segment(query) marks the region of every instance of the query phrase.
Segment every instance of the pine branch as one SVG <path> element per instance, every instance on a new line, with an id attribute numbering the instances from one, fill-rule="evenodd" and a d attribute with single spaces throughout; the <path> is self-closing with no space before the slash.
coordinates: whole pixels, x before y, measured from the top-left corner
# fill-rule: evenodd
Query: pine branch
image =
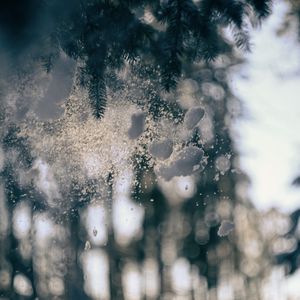
<path id="1" fill-rule="evenodd" d="M 44 40 L 45 54 L 42 54 L 41 59 L 40 57 L 43 68 L 47 71 L 45 72 L 49 73 L 51 71 L 55 62 L 58 58 L 60 53 L 60 49 L 58 41 L 53 33 L 48 39 L 47 36 Z"/>
<path id="2" fill-rule="evenodd" d="M 95 118 L 99 119 L 99 118 L 103 117 L 106 107 L 106 87 L 105 82 L 103 79 L 99 78 L 92 78 L 89 83 L 88 89 L 90 102 L 91 104 L 92 112 Z"/>
<path id="3" fill-rule="evenodd" d="M 271 9 L 272 4 L 272 0 L 248 0 L 249 5 L 252 7 L 253 7 L 254 11 L 258 17 L 259 19 L 263 19 L 269 16 L 271 12 L 272 8 Z"/>
<path id="4" fill-rule="evenodd" d="M 89 91 L 94 114 L 98 118 L 102 116 L 106 105 L 105 96 L 105 83 L 104 76 L 108 67 L 113 70 L 120 69 L 126 61 L 132 63 L 139 59 L 149 58 L 161 69 L 160 74 L 161 83 L 167 91 L 175 87 L 182 73 L 182 65 L 183 61 L 192 63 L 194 61 L 210 61 L 216 58 L 219 54 L 229 52 L 231 48 L 220 33 L 220 27 L 231 25 L 234 29 L 235 45 L 244 50 L 250 50 L 249 36 L 243 22 L 247 16 L 247 10 L 250 6 L 260 19 L 266 17 L 270 12 L 271 0 L 201 0 L 198 5 L 192 0 L 167 0 L 163 1 L 153 0 L 133 0 L 115 1 L 77 0 L 73 2 L 68 0 L 69 12 L 63 12 L 55 18 L 54 33 L 53 52 L 43 57 L 43 63 L 47 71 L 50 71 L 54 60 L 56 51 L 55 45 L 64 51 L 75 60 L 80 59 L 86 63 L 84 79 L 85 84 Z M 144 23 L 141 17 L 146 6 L 151 9 L 154 16 L 165 26 L 165 30 L 156 28 Z M 54 0 L 55 12 L 60 12 L 56 9 L 63 6 Z M 72 2 L 75 7 L 70 7 Z"/>
<path id="5" fill-rule="evenodd" d="M 168 25 L 164 36 L 164 40 L 163 44 L 162 49 L 164 55 L 162 65 L 162 81 L 167 91 L 176 86 L 177 80 L 181 73 L 181 64 L 180 57 L 182 56 L 183 32 L 182 16 L 183 10 L 183 6 L 186 1 L 176 0 L 171 0 L 162 7 L 160 18 L 160 22 L 164 22 Z"/>
<path id="6" fill-rule="evenodd" d="M 251 51 L 251 46 L 250 41 L 249 34 L 246 29 L 242 30 L 238 30 L 235 32 L 234 33 L 234 37 L 235 43 L 237 47 L 246 51 L 249 52 Z"/>

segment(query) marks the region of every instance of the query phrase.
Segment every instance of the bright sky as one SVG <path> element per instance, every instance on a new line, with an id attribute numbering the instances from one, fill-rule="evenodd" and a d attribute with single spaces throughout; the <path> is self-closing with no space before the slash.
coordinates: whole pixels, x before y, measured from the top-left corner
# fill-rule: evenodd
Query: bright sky
<path id="1" fill-rule="evenodd" d="M 291 187 L 291 183 L 300 172 L 300 47 L 296 30 L 293 28 L 283 36 L 276 35 L 276 31 L 280 28 L 285 18 L 285 14 L 288 8 L 285 2 L 277 0 L 274 4 L 272 16 L 259 28 L 252 33 L 253 51 L 247 55 L 248 64 L 241 70 L 240 74 L 234 74 L 232 84 L 233 91 L 245 104 L 247 112 L 247 118 L 238 122 L 237 127 L 240 137 L 238 144 L 242 157 L 241 161 L 242 167 L 251 178 L 252 184 L 249 195 L 257 207 L 261 209 L 267 209 L 273 206 L 278 207 L 285 211 L 289 211 L 300 207 L 300 188 Z"/>

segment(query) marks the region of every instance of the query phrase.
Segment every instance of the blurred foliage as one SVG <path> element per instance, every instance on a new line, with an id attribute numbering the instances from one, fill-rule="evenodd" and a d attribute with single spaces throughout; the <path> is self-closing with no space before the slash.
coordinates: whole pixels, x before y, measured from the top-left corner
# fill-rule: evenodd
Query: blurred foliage
<path id="1" fill-rule="evenodd" d="M 273 253 L 275 262 L 279 265 L 284 266 L 286 275 L 292 275 L 299 269 L 300 265 L 300 249 L 299 222 L 300 210 L 296 208 L 296 210 L 286 217 L 289 224 L 284 232 L 279 233 L 277 237 L 277 244 L 281 245 L 278 250 Z M 283 35 L 288 34 L 291 28 L 296 28 L 299 36 L 300 36 L 300 5 L 299 1 L 289 0 L 287 1 L 290 7 L 287 13 L 282 28 L 278 32 L 279 35 Z M 300 177 L 296 176 L 294 180 L 290 183 L 296 188 L 298 188 L 300 183 Z"/>
<path id="2" fill-rule="evenodd" d="M 147 156 L 136 151 L 135 184 L 131 183 L 129 194 L 132 199 L 134 209 L 143 208 L 142 224 L 132 236 L 124 240 L 120 239 L 113 218 L 116 202 L 113 172 L 102 182 L 92 179 L 84 183 L 73 181 L 67 191 L 62 192 L 60 206 L 48 207 L 45 195 L 38 190 L 34 181 L 33 164 L 35 160 L 27 140 L 20 136 L 18 125 L 11 122 L 0 127 L 4 161 L 1 169 L 0 236 L 0 296 L 4 299 L 203 299 L 261 299 L 262 279 L 266 277 L 271 267 L 270 257 L 278 256 L 278 263 L 291 263 L 289 271 L 294 272 L 298 260 L 294 250 L 284 254 L 285 248 L 272 249 L 273 242 L 285 231 L 267 234 L 264 226 L 269 218 L 261 216 L 249 202 L 245 192 L 250 181 L 239 167 L 239 157 L 233 141 L 233 121 L 242 114 L 242 105 L 229 90 L 227 73 L 231 66 L 241 62 L 232 45 L 223 33 L 228 26 L 232 27 L 233 44 L 244 49 L 249 49 L 246 22 L 254 16 L 260 20 L 270 13 L 270 1 L 224 1 L 214 0 L 192 1 L 54 1 L 14 1 L 3 2 L 0 15 L 1 37 L 3 44 L 1 55 L 13 66 L 29 72 L 32 66 L 42 65 L 46 72 L 51 72 L 62 51 L 77 62 L 75 82 L 87 89 L 94 116 L 98 118 L 102 117 L 106 109 L 107 94 L 112 93 L 117 96 L 127 92 L 127 98 L 151 115 L 155 121 L 165 118 L 173 125 L 182 124 L 187 110 L 196 103 L 201 103 L 206 113 L 205 118 L 191 130 L 191 136 L 183 145 L 202 148 L 206 159 L 205 169 L 191 176 L 176 178 L 168 183 L 157 176 Z M 106 218 L 102 225 L 107 235 L 97 244 L 100 229 L 88 229 L 88 211 L 98 203 L 95 199 L 101 199 Z M 151 269 L 156 270 L 149 281 L 159 286 L 151 290 L 147 285 L 137 297 L 128 292 L 132 270 L 144 281 Z M 15 229 L 18 215 L 23 210 L 29 211 L 30 230 L 22 234 Z M 102 286 L 103 277 L 90 278 L 89 271 L 97 275 L 97 258 L 101 269 L 107 272 L 108 286 Z M 234 229 L 220 236 L 220 227 L 223 221 L 234 223 Z M 293 225 L 288 233 L 294 236 L 298 218 L 292 217 Z M 176 282 L 176 265 L 182 278 Z M 280 219 L 270 213 L 270 222 Z M 88 255 L 94 255 L 94 262 L 88 263 Z M 231 292 L 222 294 L 224 286 Z M 132 283 L 138 285 L 139 279 L 135 278 Z M 98 287 L 95 292 L 88 284 Z M 128 74 L 121 74 L 124 69 L 129 70 Z"/>
<path id="3" fill-rule="evenodd" d="M 54 299 L 137 299 L 127 291 L 126 278 L 130 278 L 130 265 L 142 270 L 145 264 L 152 262 L 159 269 L 152 281 L 160 284 L 156 292 L 141 292 L 148 299 L 173 299 L 177 297 L 200 299 L 207 294 L 212 299 L 223 299 L 218 292 L 224 284 L 231 289 L 232 299 L 260 299 L 261 280 L 267 274 L 270 263 L 268 250 L 260 231 L 260 216 L 247 200 L 243 191 L 249 181 L 239 168 L 238 157 L 232 139 L 232 122 L 242 113 L 239 102 L 230 91 L 227 84 L 226 71 L 235 61 L 233 56 L 224 56 L 219 61 L 185 66 L 184 75 L 172 97 L 184 99 L 182 103 L 190 98 L 199 99 L 208 115 L 192 131 L 186 146 L 193 145 L 203 149 L 207 158 L 206 166 L 202 173 L 191 176 L 181 192 L 176 178 L 170 183 L 157 178 L 146 156 L 141 156 L 135 170 L 136 184 L 132 197 L 136 203 L 144 208 L 144 216 L 139 233 L 122 243 L 113 225 L 114 201 L 115 190 L 99 190 L 99 181 L 92 180 L 86 184 L 87 193 L 83 195 L 81 182 L 74 182 L 70 190 L 62 196 L 67 199 L 55 209 L 48 206 L 42 193 L 38 191 L 33 181 L 25 187 L 20 181 L 20 168 L 27 172 L 32 168 L 32 158 L 30 154 L 30 145 L 18 135 L 16 125 L 3 127 L 2 144 L 6 161 L 1 175 L 4 185 L 6 210 L 1 209 L 1 217 L 8 216 L 10 220 L 24 203 L 32 212 L 31 222 L 32 230 L 24 237 L 20 237 L 14 229 L 14 221 L 8 222 L 8 228 L 1 237 L 1 277 L 8 276 L 8 284 L 1 285 L 1 296 L 5 299 Z M 147 107 L 156 120 L 167 115 L 171 121 L 183 122 L 185 109 L 176 102 L 167 102 L 161 98 L 155 87 L 159 84 L 154 77 L 146 90 L 143 102 L 138 96 L 136 104 L 143 108 Z M 108 261 L 109 287 L 108 296 L 97 296 L 87 284 L 92 280 L 87 274 L 83 260 L 86 254 L 99 253 L 94 251 L 104 251 Z M 103 203 L 107 216 L 106 226 L 108 231 L 107 241 L 99 246 L 91 241 L 91 236 L 81 218 L 87 210 L 95 204 L 95 199 L 109 199 Z M 175 266 L 189 269 L 181 275 L 195 284 L 183 286 L 174 279 Z M 133 80 L 145 80 L 148 75 L 151 80 L 151 68 L 141 71 L 138 63 L 132 70 Z M 110 88 L 118 95 L 128 79 L 111 76 Z M 236 228 L 221 238 L 218 230 L 223 220 L 231 221 Z M 20 289 L 17 279 L 20 274 L 29 280 L 29 287 Z M 45 226 L 53 229 L 51 235 L 43 240 L 41 230 Z M 128 92 L 134 96 L 138 89 L 134 88 Z M 91 234 L 96 237 L 98 228 Z M 141 270 L 140 277 L 145 278 Z"/>
<path id="4" fill-rule="evenodd" d="M 16 0 L 1 2 L 0 25 L 3 51 L 8 58 L 14 57 L 13 61 L 23 65 L 28 61 L 28 57 L 39 60 L 49 73 L 61 50 L 76 61 L 81 60 L 83 64 L 81 75 L 88 90 L 95 117 L 99 118 L 103 115 L 105 107 L 106 92 L 106 70 L 120 69 L 125 62 L 133 62 L 140 59 L 160 67 L 160 81 L 167 91 L 175 86 L 182 73 L 182 68 L 185 61 L 193 62 L 214 60 L 219 54 L 225 54 L 230 50 L 230 46 L 222 34 L 223 29 L 230 26 L 237 46 L 245 49 L 249 48 L 249 38 L 247 32 L 247 21 L 255 15 L 259 20 L 266 17 L 270 11 L 271 0 L 232 1 L 208 0 L 199 1 L 185 0 L 153 1 L 101 1 L 97 0 L 79 1 L 56 1 Z"/>

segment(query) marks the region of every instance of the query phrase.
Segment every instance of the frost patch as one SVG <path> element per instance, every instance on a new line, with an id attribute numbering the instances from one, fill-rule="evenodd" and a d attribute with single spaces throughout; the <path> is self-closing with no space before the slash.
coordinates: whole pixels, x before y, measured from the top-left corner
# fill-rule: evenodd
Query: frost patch
<path id="1" fill-rule="evenodd" d="M 128 131 L 128 137 L 131 139 L 136 139 L 142 134 L 144 130 L 146 114 L 142 112 L 140 112 L 132 115 L 131 120 L 131 126 L 129 130 Z"/>
<path id="2" fill-rule="evenodd" d="M 223 176 L 230 168 L 231 166 L 230 159 L 230 155 L 229 157 L 225 155 L 222 155 L 217 158 L 215 163 L 216 167 L 220 172 Z"/>
<path id="3" fill-rule="evenodd" d="M 157 175 L 163 177 L 167 181 L 171 180 L 174 176 L 187 176 L 192 174 L 199 170 L 203 170 L 203 166 L 202 161 L 204 153 L 202 149 L 194 146 L 190 146 L 179 152 L 179 154 L 167 165 L 162 165 L 157 171 Z"/>
<path id="4" fill-rule="evenodd" d="M 96 156 L 95 154 L 86 154 L 83 158 L 84 166 L 86 170 L 88 178 L 97 178 L 99 175 L 103 162 L 101 162 L 101 160 L 100 156 Z"/>
<path id="5" fill-rule="evenodd" d="M 164 160 L 168 158 L 169 158 L 173 151 L 173 141 L 169 139 L 166 139 L 166 140 L 155 142 L 152 143 L 149 148 L 149 151 L 152 156 L 159 159 Z"/>
<path id="6" fill-rule="evenodd" d="M 203 117 L 205 112 L 203 108 L 199 107 L 194 107 L 190 109 L 189 109 L 185 115 L 184 119 L 184 123 L 185 127 L 189 130 L 193 129 Z"/>
<path id="7" fill-rule="evenodd" d="M 44 193 L 46 195 L 48 204 L 53 207 L 54 206 L 55 206 L 54 200 L 59 198 L 61 197 L 59 191 L 58 186 L 55 180 L 54 175 L 49 165 L 45 162 L 40 159 L 37 159 L 34 164 L 33 169 L 37 173 L 35 177 L 35 183 L 40 191 Z"/>
<path id="8" fill-rule="evenodd" d="M 218 235 L 222 237 L 228 235 L 234 228 L 234 223 L 231 223 L 233 222 L 227 220 L 223 220 L 218 230 Z"/>

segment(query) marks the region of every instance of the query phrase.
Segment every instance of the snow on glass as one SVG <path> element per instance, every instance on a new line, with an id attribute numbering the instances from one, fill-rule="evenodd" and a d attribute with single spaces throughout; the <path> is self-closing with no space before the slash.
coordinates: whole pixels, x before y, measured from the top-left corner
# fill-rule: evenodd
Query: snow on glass
<path id="1" fill-rule="evenodd" d="M 192 136 L 194 128 L 198 126 L 202 119 L 206 121 L 204 104 L 199 100 L 187 104 L 184 95 L 188 94 L 192 95 L 197 92 L 199 88 L 197 82 L 188 78 L 178 84 L 178 97 L 177 101 L 183 109 L 187 109 L 182 122 L 170 118 L 169 114 L 162 112 L 162 118 L 155 119 L 146 106 L 137 105 L 138 101 L 130 99 L 134 89 L 135 95 L 145 96 L 142 91 L 148 85 L 148 81 L 135 83 L 128 79 L 127 88 L 121 93 L 115 93 L 108 91 L 108 103 L 104 115 L 101 120 L 95 119 L 92 115 L 87 92 L 74 81 L 70 96 L 62 107 L 65 111 L 58 118 L 46 120 L 40 117 L 38 111 L 30 112 L 21 122 L 21 136 L 25 137 L 30 141 L 32 156 L 36 158 L 30 176 L 24 181 L 33 179 L 37 187 L 45 196 L 50 207 L 58 206 L 64 190 L 68 190 L 74 181 L 83 185 L 89 180 L 101 179 L 105 181 L 109 176 L 113 177 L 137 166 L 141 166 L 139 158 L 145 156 L 149 168 L 153 167 L 157 177 L 169 182 L 175 176 L 188 176 L 196 173 L 204 169 L 206 160 L 203 150 L 197 145 L 189 145 L 188 141 Z M 131 70 L 121 70 L 120 77 L 127 75 Z M 83 188 L 82 192 L 85 196 L 89 191 Z M 135 91 L 140 83 L 139 94 Z M 202 128 L 205 133 L 205 121 Z M 164 105 L 168 106 L 167 100 Z M 38 92 L 43 94 L 43 90 Z"/>
<path id="2" fill-rule="evenodd" d="M 177 90 L 167 95 L 161 92 L 165 102 L 159 112 L 159 118 L 152 114 L 149 105 L 151 101 L 145 91 L 150 83 L 134 77 L 129 68 L 120 71 L 119 76 L 125 79 L 126 84 L 123 90 L 117 92 L 107 89 L 107 105 L 103 117 L 99 120 L 94 118 L 90 106 L 88 92 L 77 83 L 76 75 L 68 96 L 62 99 L 60 106 L 56 99 L 49 111 L 41 111 L 41 102 L 48 100 L 53 78 L 49 75 L 50 84 L 44 79 L 48 76 L 39 70 L 32 79 L 33 85 L 41 87 L 26 92 L 36 101 L 29 103 L 29 111 L 24 115 L 16 114 L 15 121 L 21 129 L 17 136 L 28 140 L 34 161 L 30 170 L 18 169 L 18 179 L 22 186 L 33 184 L 42 197 L 47 212 L 31 211 L 32 207 L 26 196 L 14 210 L 13 221 L 14 236 L 23 244 L 21 254 L 24 258 L 37 253 L 45 253 L 34 257 L 34 263 L 37 267 L 41 284 L 46 277 L 50 278 L 48 287 L 37 285 L 44 295 L 61 296 L 65 291 L 65 285 L 62 274 L 55 274 L 56 267 L 64 262 L 65 256 L 57 255 L 68 242 L 71 237 L 69 231 L 52 216 L 60 209 L 61 213 L 72 214 L 70 206 L 66 205 L 67 195 L 71 193 L 73 188 L 79 189 L 80 200 L 92 195 L 90 202 L 81 209 L 79 214 L 81 227 L 80 241 L 84 245 L 78 254 L 84 277 L 84 291 L 93 298 L 107 298 L 109 287 L 109 255 L 101 248 L 107 246 L 112 229 L 117 246 L 127 247 L 143 235 L 143 224 L 146 207 L 140 204 L 142 199 L 133 199 L 133 187 L 147 189 L 147 184 L 141 185 L 142 178 L 138 177 L 139 171 L 154 173 L 149 178 L 155 182 L 171 204 L 175 206 L 195 196 L 197 192 L 197 179 L 207 164 L 207 157 L 202 147 L 214 137 L 211 111 L 198 95 L 200 88 L 196 81 L 188 78 L 178 82 Z M 135 263 L 129 261 L 124 267 L 122 278 L 125 293 L 138 299 L 142 291 L 141 274 Z M 185 260 L 180 258 L 173 263 L 171 270 L 174 288 L 183 293 L 191 288 L 194 280 L 192 275 L 183 282 L 177 281 L 181 272 L 188 274 L 190 266 Z M 150 258 L 145 261 L 146 294 L 154 297 L 159 295 L 159 271 L 155 261 Z M 32 294 L 32 287 L 26 277 L 21 274 L 12 281 L 16 291 L 23 296 Z M 230 166 L 229 157 L 221 156 L 216 163 L 216 169 L 224 174 Z M 166 108 L 175 101 L 182 111 L 178 116 L 172 116 Z M 227 235 L 232 229 L 222 223 L 219 232 L 220 237 Z M 16 104 L 18 100 L 12 105 L 13 95 L 8 95 L 6 101 L 11 105 L 9 109 L 13 112 L 18 109 Z M 48 248 L 50 252 L 52 265 L 46 270 L 38 269 L 46 264 Z M 26 242 L 29 234 L 33 234 L 35 248 Z M 150 205 L 156 205 L 159 199 L 149 198 Z M 190 142 L 197 132 L 200 136 L 197 142 Z M 197 228 L 198 239 L 207 240 L 201 233 Z M 4 155 L 0 150 L 0 168 Z M 166 255 L 170 256 L 167 248 Z M 141 106 L 141 98 L 144 102 Z"/>

